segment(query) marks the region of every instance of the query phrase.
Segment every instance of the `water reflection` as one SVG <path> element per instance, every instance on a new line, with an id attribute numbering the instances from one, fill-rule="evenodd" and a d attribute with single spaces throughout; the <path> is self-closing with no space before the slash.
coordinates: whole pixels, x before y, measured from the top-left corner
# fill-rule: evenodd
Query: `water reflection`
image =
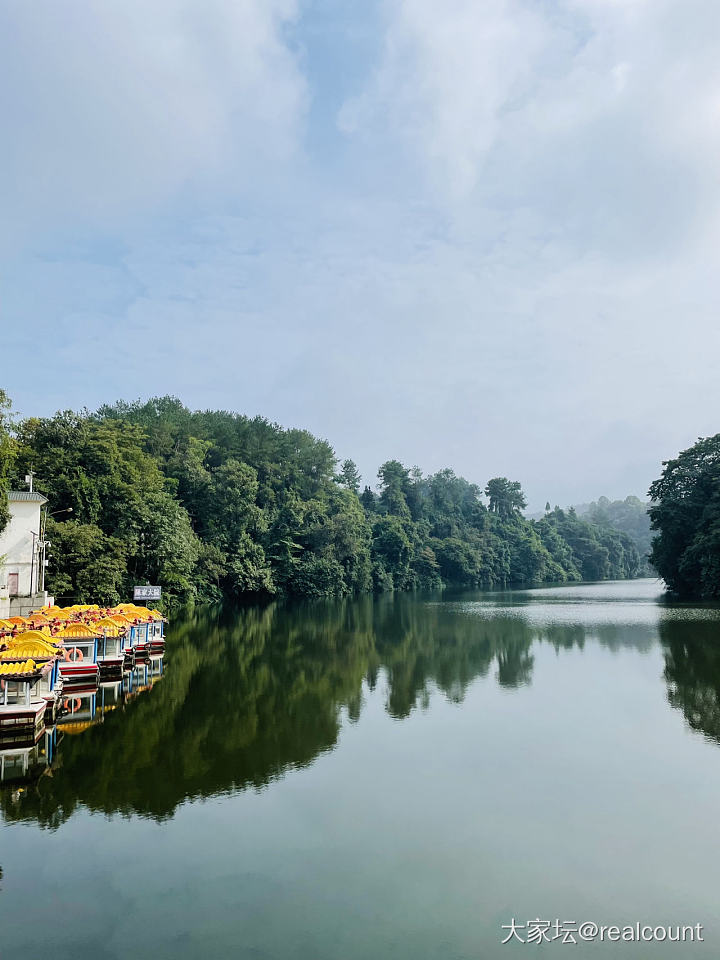
<path id="1" fill-rule="evenodd" d="M 689 726 L 711 740 L 720 743 L 720 633 L 717 622 L 692 620 L 688 619 L 660 623 L 660 637 L 664 647 L 665 661 L 664 675 L 668 689 L 668 701 L 674 707 L 682 711 Z"/>
<path id="2" fill-rule="evenodd" d="M 654 604 L 646 604 L 644 619 L 633 614 L 611 622 L 594 601 L 569 617 L 554 601 L 524 596 L 486 600 L 431 601 L 405 596 L 290 607 L 278 605 L 236 611 L 194 612 L 169 632 L 164 681 L 118 710 L 104 711 L 103 722 L 61 742 L 50 775 L 33 780 L 23 791 L 0 792 L 3 816 L 9 820 L 34 820 L 47 827 L 59 826 L 82 804 L 94 812 L 167 818 L 184 800 L 262 786 L 294 767 L 302 767 L 335 746 L 344 717 L 356 721 L 362 714 L 364 688 L 386 690 L 385 707 L 393 718 L 404 719 L 415 709 L 427 707 L 435 691 L 459 703 L 477 677 L 491 676 L 503 689 L 518 690 L 532 681 L 537 645 L 550 645 L 559 653 L 595 642 L 613 650 L 630 647 L 644 653 L 660 638 L 664 648 L 669 702 L 683 711 L 692 727 L 720 741 L 720 621 L 678 618 Z"/>

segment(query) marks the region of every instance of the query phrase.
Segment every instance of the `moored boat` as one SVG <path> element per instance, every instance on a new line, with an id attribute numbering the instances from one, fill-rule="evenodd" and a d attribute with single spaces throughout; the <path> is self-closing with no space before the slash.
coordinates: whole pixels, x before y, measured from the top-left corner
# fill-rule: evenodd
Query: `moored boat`
<path id="1" fill-rule="evenodd" d="M 97 661 L 97 648 L 98 636 L 97 629 L 89 623 L 77 622 L 69 625 L 61 630 L 55 635 L 54 640 L 62 644 L 63 659 L 59 662 L 59 671 L 63 684 L 63 693 L 70 688 L 97 686 L 99 675 L 99 667 Z"/>

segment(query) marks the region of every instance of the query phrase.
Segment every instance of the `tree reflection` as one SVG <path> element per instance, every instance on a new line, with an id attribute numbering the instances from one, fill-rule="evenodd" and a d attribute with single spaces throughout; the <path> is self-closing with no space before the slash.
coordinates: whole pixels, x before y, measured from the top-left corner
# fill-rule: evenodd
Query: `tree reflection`
<path id="1" fill-rule="evenodd" d="M 8 819 L 32 819 L 51 828 L 60 824 L 81 804 L 96 812 L 166 818 L 185 800 L 264 786 L 290 769 L 303 767 L 336 745 L 343 718 L 358 720 L 363 710 L 363 691 L 386 690 L 386 710 L 395 718 L 406 718 L 414 709 L 426 707 L 438 691 L 454 702 L 462 702 L 471 683 L 492 671 L 499 685 L 512 690 L 530 683 L 534 664 L 531 648 L 538 641 L 551 643 L 558 651 L 585 643 L 584 629 L 576 624 L 534 627 L 521 615 L 478 617 L 404 594 L 379 598 L 191 613 L 169 631 L 165 674 L 161 682 L 81 735 L 63 739 L 51 776 L 44 776 L 18 796 L 0 792 L 3 815 Z"/>
<path id="2" fill-rule="evenodd" d="M 668 686 L 668 701 L 674 707 L 682 711 L 687 722 L 691 728 L 720 744 L 720 623 L 716 621 L 671 619 L 660 624 L 660 637 L 664 647 L 665 661 L 664 676 Z"/>

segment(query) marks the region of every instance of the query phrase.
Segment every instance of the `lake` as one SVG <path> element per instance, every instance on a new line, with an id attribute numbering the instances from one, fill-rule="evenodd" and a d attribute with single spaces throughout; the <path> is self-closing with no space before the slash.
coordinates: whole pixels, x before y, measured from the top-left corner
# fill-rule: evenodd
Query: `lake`
<path id="1" fill-rule="evenodd" d="M 477 960 L 531 956 L 683 957 L 720 954 L 720 609 L 664 604 L 659 582 L 647 580 L 503 592 L 367 598 L 354 601 L 196 613 L 170 623 L 164 675 L 152 688 L 105 713 L 103 723 L 59 735 L 53 768 L 0 791 L 0 956 L 4 959 L 219 958 Z M 562 923 L 564 935 L 581 924 L 702 925 L 703 943 L 547 942 L 540 946 L 506 939 L 512 919 L 524 940 L 536 920 Z"/>

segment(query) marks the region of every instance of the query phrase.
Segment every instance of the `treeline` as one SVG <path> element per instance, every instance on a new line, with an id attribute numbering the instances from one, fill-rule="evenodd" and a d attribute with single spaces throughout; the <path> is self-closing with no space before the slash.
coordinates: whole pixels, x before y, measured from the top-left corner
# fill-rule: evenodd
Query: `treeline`
<path id="1" fill-rule="evenodd" d="M 395 590 L 478 587 L 634 577 L 643 561 L 631 537 L 611 526 L 582 519 L 574 510 L 549 509 L 538 522 L 524 518 L 525 499 L 519 483 L 502 478 L 491 478 L 484 490 L 446 469 L 428 477 L 393 460 L 380 466 L 378 490 L 360 489 L 358 470 L 349 459 L 339 466 L 331 445 L 303 430 L 286 430 L 265 420 L 223 411 L 192 412 L 176 399 L 167 397 L 143 403 L 107 405 L 95 413 L 63 412 L 49 418 L 30 418 L 13 425 L 4 472 L 8 481 L 17 486 L 32 467 L 36 476 L 35 486 L 51 500 L 47 532 L 51 545 L 47 585 L 57 598 L 114 603 L 128 596 L 133 583 L 159 583 L 170 602 L 211 601 L 227 597 L 274 596 L 328 597 Z"/>
<path id="2" fill-rule="evenodd" d="M 598 500 L 586 505 L 576 507 L 578 514 L 596 524 L 609 527 L 627 534 L 633 541 L 638 549 L 641 559 L 639 576 L 653 576 L 654 572 L 649 561 L 653 536 L 649 511 L 651 505 L 635 496 L 629 496 L 622 500 L 611 501 L 608 497 L 601 496 Z"/>
<path id="3" fill-rule="evenodd" d="M 662 476 L 649 488 L 653 503 L 649 513 L 655 534 L 650 559 L 673 595 L 681 599 L 720 600 L 720 433 L 710 438 L 701 438 L 696 444 L 665 463 Z"/>

